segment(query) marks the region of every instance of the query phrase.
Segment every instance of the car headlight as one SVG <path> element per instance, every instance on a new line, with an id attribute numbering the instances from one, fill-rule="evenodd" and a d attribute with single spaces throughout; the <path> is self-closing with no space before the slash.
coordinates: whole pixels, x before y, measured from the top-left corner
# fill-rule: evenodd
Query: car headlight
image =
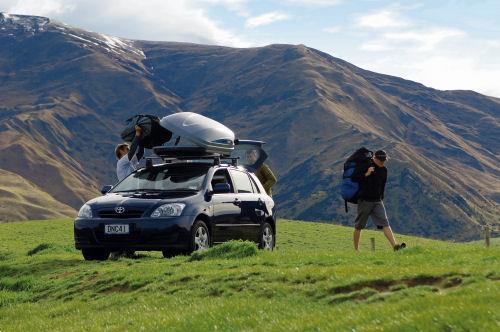
<path id="1" fill-rule="evenodd" d="M 92 212 L 91 208 L 88 204 L 84 204 L 80 209 L 78 213 L 78 217 L 81 218 L 92 218 Z"/>
<path id="2" fill-rule="evenodd" d="M 154 210 L 150 217 L 154 218 L 169 217 L 180 216 L 185 206 L 185 204 L 181 203 L 169 203 L 160 206 Z"/>

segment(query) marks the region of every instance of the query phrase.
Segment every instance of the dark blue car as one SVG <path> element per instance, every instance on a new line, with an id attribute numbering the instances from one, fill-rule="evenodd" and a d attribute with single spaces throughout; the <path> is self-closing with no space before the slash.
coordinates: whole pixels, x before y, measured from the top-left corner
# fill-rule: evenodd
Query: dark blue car
<path id="1" fill-rule="evenodd" d="M 81 250 L 85 260 L 106 260 L 112 251 L 162 251 L 165 258 L 208 248 L 213 244 L 235 239 L 249 240 L 257 243 L 261 249 L 273 250 L 275 244 L 276 224 L 273 199 L 267 195 L 257 177 L 245 167 L 224 163 L 217 157 L 206 157 L 193 160 L 186 158 L 175 159 L 158 165 L 150 165 L 133 173 L 102 196 L 91 200 L 82 206 L 74 223 L 75 247 Z"/>

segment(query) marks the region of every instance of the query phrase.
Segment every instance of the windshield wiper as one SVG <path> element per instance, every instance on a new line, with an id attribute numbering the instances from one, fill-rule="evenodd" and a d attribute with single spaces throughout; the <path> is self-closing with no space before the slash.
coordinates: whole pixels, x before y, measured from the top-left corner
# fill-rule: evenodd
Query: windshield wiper
<path id="1" fill-rule="evenodd" d="M 188 192 L 199 191 L 198 189 L 180 188 L 178 189 L 144 189 L 128 190 L 118 191 L 114 191 L 114 193 L 125 193 L 123 192 L 130 193 L 138 194 L 147 193 L 155 193 L 174 192 Z"/>
<path id="2" fill-rule="evenodd" d="M 136 189 L 132 190 L 128 190 L 116 191 L 112 191 L 115 193 L 126 193 L 141 194 L 152 193 L 156 193 L 163 192 L 163 190 L 144 189 L 143 189 Z"/>
<path id="3" fill-rule="evenodd" d="M 182 188 L 178 188 L 180 189 L 172 189 L 164 190 L 162 191 L 169 192 L 192 192 L 194 191 L 195 192 L 200 190 L 198 189 Z"/>

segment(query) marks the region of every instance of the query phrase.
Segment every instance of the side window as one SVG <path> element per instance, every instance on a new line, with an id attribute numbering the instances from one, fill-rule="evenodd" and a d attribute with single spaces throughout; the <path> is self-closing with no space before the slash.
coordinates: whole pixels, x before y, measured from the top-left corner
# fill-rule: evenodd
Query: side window
<path id="1" fill-rule="evenodd" d="M 255 183 L 255 178 L 254 180 L 253 176 L 249 175 L 249 176 L 251 180 L 252 185 L 254 190 L 254 193 L 260 193 L 260 190 L 256 182 Z"/>
<path id="2" fill-rule="evenodd" d="M 253 190 L 252 185 L 248 176 L 246 173 L 239 171 L 235 171 L 231 170 L 231 174 L 235 182 L 235 185 L 238 193 L 253 193 Z"/>
<path id="3" fill-rule="evenodd" d="M 235 193 L 234 192 L 234 187 L 232 183 L 227 170 L 225 169 L 220 169 L 215 172 L 212 178 L 211 185 L 212 185 L 212 189 L 217 183 L 225 183 L 229 184 L 231 188 L 231 192 Z"/>

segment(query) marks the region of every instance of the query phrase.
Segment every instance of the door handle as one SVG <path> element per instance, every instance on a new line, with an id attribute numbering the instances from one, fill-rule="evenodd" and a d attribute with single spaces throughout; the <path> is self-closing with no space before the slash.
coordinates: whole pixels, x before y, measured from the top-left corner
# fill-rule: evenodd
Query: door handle
<path id="1" fill-rule="evenodd" d="M 239 206 L 241 205 L 241 201 L 240 200 L 236 198 L 233 202 L 234 205 Z"/>

